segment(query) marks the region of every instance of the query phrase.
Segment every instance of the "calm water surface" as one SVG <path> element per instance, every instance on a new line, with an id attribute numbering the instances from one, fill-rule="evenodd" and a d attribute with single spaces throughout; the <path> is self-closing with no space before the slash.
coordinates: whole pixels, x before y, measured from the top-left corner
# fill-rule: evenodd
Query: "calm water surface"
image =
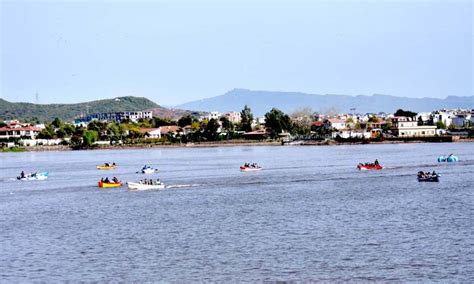
<path id="1" fill-rule="evenodd" d="M 474 143 L 451 143 L 447 144 L 418 144 L 297 147 L 241 147 L 24 153 L 0 153 L 0 282 L 46 281 L 174 281 L 178 280 L 251 281 L 271 280 L 386 281 L 474 281 L 473 193 L 474 163 Z M 143 177 L 134 173 L 145 164 L 155 165 L 160 171 L 158 175 L 170 188 L 162 191 L 142 192 L 127 192 L 125 188 L 99 190 L 95 183 L 107 174 L 125 181 L 136 181 Z M 22 169 L 29 171 L 50 171 L 50 178 L 45 181 L 20 182 L 14 179 Z M 441 174 L 441 183 L 417 183 L 416 175 L 417 170 L 435 170 Z M 360 172 L 355 169 L 357 163 L 377 159 L 388 168 L 379 172 Z M 246 161 L 259 163 L 266 169 L 253 173 L 240 173 L 237 167 Z M 462 160 L 456 164 L 436 164 L 436 156 L 454 153 Z M 95 165 L 111 160 L 119 164 L 119 169 L 109 172 L 96 170 Z"/>

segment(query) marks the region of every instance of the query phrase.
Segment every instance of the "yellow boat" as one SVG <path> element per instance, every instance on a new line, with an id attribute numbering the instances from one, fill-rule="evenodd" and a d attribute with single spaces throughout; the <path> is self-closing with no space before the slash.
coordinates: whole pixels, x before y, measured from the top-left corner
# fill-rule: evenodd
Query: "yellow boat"
<path id="1" fill-rule="evenodd" d="M 95 167 L 99 170 L 111 170 L 116 168 L 116 166 L 108 166 L 103 165 L 99 166 L 97 166 Z"/>
<path id="2" fill-rule="evenodd" d="M 101 188 L 108 188 L 121 187 L 122 185 L 122 183 L 121 182 L 115 183 L 107 183 L 100 181 L 98 183 L 98 187 Z"/>

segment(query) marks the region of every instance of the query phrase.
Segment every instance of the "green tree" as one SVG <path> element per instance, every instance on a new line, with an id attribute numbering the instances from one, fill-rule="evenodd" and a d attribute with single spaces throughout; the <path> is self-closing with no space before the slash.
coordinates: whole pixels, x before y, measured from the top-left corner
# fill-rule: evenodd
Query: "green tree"
<path id="1" fill-rule="evenodd" d="M 60 119 L 56 117 L 52 122 L 51 124 L 56 128 L 60 128 L 62 124 L 62 123 Z"/>
<path id="2" fill-rule="evenodd" d="M 220 118 L 220 121 L 222 125 L 222 128 L 227 132 L 232 132 L 234 129 L 234 124 L 226 117 L 224 116 Z"/>
<path id="3" fill-rule="evenodd" d="M 87 130 L 83 132 L 83 137 L 82 141 L 84 146 L 92 146 L 98 139 L 99 135 L 97 131 L 93 130 Z"/>
<path id="4" fill-rule="evenodd" d="M 168 118 L 164 118 L 164 119 L 158 117 L 154 117 L 151 124 L 156 128 L 163 126 L 172 125 L 177 125 L 176 121 L 174 121 Z"/>
<path id="5" fill-rule="evenodd" d="M 178 121 L 178 126 L 183 127 L 190 125 L 193 123 L 193 119 L 192 116 L 188 115 L 181 117 Z"/>
<path id="6" fill-rule="evenodd" d="M 244 131 L 248 132 L 252 130 L 253 115 L 250 108 L 246 104 L 241 112 L 241 130 Z"/>
<path id="7" fill-rule="evenodd" d="M 220 126 L 217 120 L 215 119 L 211 119 L 207 124 L 205 130 L 205 135 L 207 139 L 213 141 L 217 139 L 218 134 L 218 130 Z"/>
<path id="8" fill-rule="evenodd" d="M 416 116 L 417 114 L 416 112 L 408 111 L 406 111 L 402 109 L 398 109 L 395 113 L 394 116 L 401 116 L 410 117 L 412 118 Z"/>
<path id="9" fill-rule="evenodd" d="M 52 125 L 48 125 L 38 134 L 38 138 L 41 139 L 52 139 L 56 137 L 56 134 L 54 130 Z"/>
<path id="10" fill-rule="evenodd" d="M 291 130 L 292 125 L 289 116 L 284 113 L 281 110 L 274 108 L 273 109 L 265 114 L 265 124 L 266 128 L 270 130 L 270 137 L 275 138 L 277 138 L 280 133 L 284 130 L 288 131 Z"/>

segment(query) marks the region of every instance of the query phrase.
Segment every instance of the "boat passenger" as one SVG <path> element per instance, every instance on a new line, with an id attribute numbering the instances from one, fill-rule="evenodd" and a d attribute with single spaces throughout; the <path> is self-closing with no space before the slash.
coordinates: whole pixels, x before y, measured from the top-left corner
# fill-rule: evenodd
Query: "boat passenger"
<path id="1" fill-rule="evenodd" d="M 103 182 L 106 183 L 110 183 L 110 181 L 108 177 L 107 176 Z"/>
<path id="2" fill-rule="evenodd" d="M 376 159 L 374 163 L 375 166 L 379 166 L 379 163 L 377 159 Z"/>
<path id="3" fill-rule="evenodd" d="M 116 164 L 115 161 L 114 163 L 113 161 L 112 166 L 114 166 L 115 168 Z"/>
<path id="4" fill-rule="evenodd" d="M 23 170 L 20 175 L 21 178 L 25 178 L 25 174 Z"/>
<path id="5" fill-rule="evenodd" d="M 112 181 L 115 183 L 119 183 L 119 180 L 115 177 L 113 177 Z"/>

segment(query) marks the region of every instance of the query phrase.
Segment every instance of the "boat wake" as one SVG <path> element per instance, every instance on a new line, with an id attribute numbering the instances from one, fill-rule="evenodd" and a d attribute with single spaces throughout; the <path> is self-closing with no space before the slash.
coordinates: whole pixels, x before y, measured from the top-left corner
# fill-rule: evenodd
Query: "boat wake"
<path id="1" fill-rule="evenodd" d="M 166 186 L 167 189 L 176 188 L 182 188 L 197 187 L 202 185 L 198 184 L 177 184 L 175 185 L 170 185 Z"/>

